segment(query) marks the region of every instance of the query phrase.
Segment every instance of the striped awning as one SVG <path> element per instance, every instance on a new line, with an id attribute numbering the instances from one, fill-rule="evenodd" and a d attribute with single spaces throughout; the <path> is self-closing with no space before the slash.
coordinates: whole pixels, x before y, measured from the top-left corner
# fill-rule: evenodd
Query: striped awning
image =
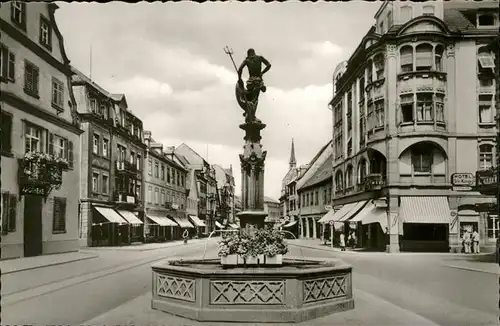
<path id="1" fill-rule="evenodd" d="M 376 207 L 376 205 L 371 201 L 350 221 L 361 222 L 363 225 L 375 223 L 380 223 L 381 228 L 385 233 L 387 230 L 387 213 L 386 208 Z"/>
<path id="2" fill-rule="evenodd" d="M 206 226 L 204 222 L 205 221 L 200 220 L 197 216 L 193 215 L 189 215 L 190 218 L 195 225 L 195 226 L 200 227 L 204 227 Z"/>
<path id="3" fill-rule="evenodd" d="M 351 209 L 351 210 L 346 213 L 339 221 L 343 222 L 344 221 L 352 221 L 348 219 L 350 219 L 358 213 L 359 213 L 362 208 L 366 205 L 367 201 L 362 201 L 354 203 L 355 204 Z"/>
<path id="4" fill-rule="evenodd" d="M 217 228 L 222 229 L 225 227 L 220 223 L 217 221 L 215 221 L 215 224 Z"/>
<path id="5" fill-rule="evenodd" d="M 118 213 L 131 224 L 134 225 L 140 225 L 144 223 L 138 218 L 137 218 L 135 214 L 130 211 L 126 210 L 118 210 Z"/>
<path id="6" fill-rule="evenodd" d="M 161 226 L 178 226 L 177 223 L 174 222 L 168 218 L 164 216 L 150 214 L 145 215 L 152 221 Z"/>
<path id="7" fill-rule="evenodd" d="M 106 219 L 110 222 L 113 223 L 124 224 L 128 224 L 128 223 L 121 215 L 117 213 L 114 209 L 105 207 L 100 207 L 94 206 L 97 211 Z"/>
<path id="8" fill-rule="evenodd" d="M 181 228 L 194 228 L 194 226 L 189 222 L 187 218 L 183 217 L 172 216 L 171 218 L 177 222 Z"/>
<path id="9" fill-rule="evenodd" d="M 407 223 L 443 224 L 449 224 L 451 221 L 451 216 L 447 197 L 441 196 L 410 196 L 406 197 L 401 197 L 400 216 L 400 221 Z"/>
<path id="10" fill-rule="evenodd" d="M 341 221 L 344 216 L 351 211 L 351 209 L 355 207 L 356 203 L 357 202 L 353 203 L 346 204 L 341 208 L 338 211 L 334 212 L 334 210 L 331 210 L 326 214 L 318 221 L 321 223 L 327 223 L 331 221 Z"/>

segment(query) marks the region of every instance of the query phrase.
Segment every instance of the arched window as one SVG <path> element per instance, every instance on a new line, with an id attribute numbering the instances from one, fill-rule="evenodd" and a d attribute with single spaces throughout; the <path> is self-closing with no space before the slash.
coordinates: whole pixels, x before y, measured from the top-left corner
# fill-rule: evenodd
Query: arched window
<path id="1" fill-rule="evenodd" d="M 374 57 L 374 62 L 376 73 L 376 78 L 377 80 L 383 78 L 384 74 L 385 65 L 384 56 L 381 52 Z"/>
<path id="2" fill-rule="evenodd" d="M 342 171 L 338 170 L 336 174 L 335 181 L 336 191 L 339 191 L 343 189 L 343 182 Z"/>
<path id="3" fill-rule="evenodd" d="M 433 49 L 432 45 L 424 43 L 425 44 L 421 44 L 416 47 L 416 57 L 415 66 L 417 71 L 428 71 L 432 69 L 432 49 Z"/>
<path id="4" fill-rule="evenodd" d="M 401 24 L 403 24 L 407 22 L 413 18 L 413 14 L 412 7 L 410 6 L 402 6 L 400 10 L 400 18 Z"/>
<path id="5" fill-rule="evenodd" d="M 413 71 L 413 48 L 410 46 L 403 46 L 400 50 L 400 62 L 401 72 L 409 72 Z"/>
<path id="6" fill-rule="evenodd" d="M 437 45 L 435 49 L 434 62 L 435 60 L 435 70 L 438 71 L 442 72 L 444 71 L 443 64 L 443 55 L 444 49 L 442 45 Z"/>
<path id="7" fill-rule="evenodd" d="M 350 164 L 346 171 L 346 175 L 345 177 L 346 183 L 346 187 L 349 187 L 353 186 L 353 168 Z"/>
<path id="8" fill-rule="evenodd" d="M 479 146 L 479 170 L 486 170 L 490 169 L 493 165 L 493 158 L 494 160 L 493 153 L 493 145 L 489 144 L 484 144 Z"/>
<path id="9" fill-rule="evenodd" d="M 372 60 L 368 60 L 366 64 L 367 70 L 367 84 L 370 84 L 373 80 L 373 64 Z"/>
<path id="10" fill-rule="evenodd" d="M 417 144 L 412 147 L 411 152 L 411 157 L 414 173 L 432 173 L 433 153 L 434 148 L 430 146 L 426 146 L 422 144 Z"/>
<path id="11" fill-rule="evenodd" d="M 359 164 L 358 171 L 358 184 L 360 184 L 364 183 L 367 172 L 367 167 L 366 160 L 364 159 L 362 159 Z"/>

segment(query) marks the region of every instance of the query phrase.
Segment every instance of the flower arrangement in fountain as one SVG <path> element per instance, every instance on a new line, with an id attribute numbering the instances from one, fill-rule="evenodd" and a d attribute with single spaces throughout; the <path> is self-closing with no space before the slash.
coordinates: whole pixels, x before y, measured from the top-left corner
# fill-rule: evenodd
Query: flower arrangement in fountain
<path id="1" fill-rule="evenodd" d="M 251 236 L 245 232 L 235 232 L 222 238 L 219 242 L 219 247 L 218 256 L 223 257 L 231 255 L 237 255 L 245 257 L 256 257 L 260 255 L 264 255 L 268 257 L 273 257 L 277 255 L 285 255 L 288 251 L 288 246 L 285 240 L 283 232 L 275 229 L 257 229 Z"/>

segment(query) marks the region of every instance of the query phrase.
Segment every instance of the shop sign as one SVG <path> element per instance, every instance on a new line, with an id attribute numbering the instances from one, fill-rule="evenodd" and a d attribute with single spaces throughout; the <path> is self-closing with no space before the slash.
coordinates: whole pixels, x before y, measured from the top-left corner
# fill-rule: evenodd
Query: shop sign
<path id="1" fill-rule="evenodd" d="M 385 199 L 377 199 L 379 200 L 375 200 L 374 203 L 375 207 L 380 208 L 386 208 L 388 207 L 387 202 L 387 200 Z"/>
<path id="2" fill-rule="evenodd" d="M 475 179 L 473 174 L 471 173 L 453 173 L 451 176 L 451 182 L 453 186 L 467 186 L 472 187 L 475 183 Z"/>
<path id="3" fill-rule="evenodd" d="M 328 211 L 332 210 L 332 206 L 330 205 L 325 205 L 325 210 Z"/>
<path id="4" fill-rule="evenodd" d="M 126 199 L 127 203 L 132 204 L 136 203 L 135 202 L 135 198 L 132 196 L 126 196 Z"/>
<path id="5" fill-rule="evenodd" d="M 472 189 L 472 187 L 470 186 L 453 186 L 453 191 L 471 191 Z"/>
<path id="6" fill-rule="evenodd" d="M 336 205 L 332 208 L 336 211 L 340 210 L 343 206 L 344 205 Z"/>
<path id="7" fill-rule="evenodd" d="M 498 187 L 497 169 L 496 168 L 484 171 L 476 171 L 476 183 L 477 191 L 483 194 L 492 195 L 496 194 Z"/>

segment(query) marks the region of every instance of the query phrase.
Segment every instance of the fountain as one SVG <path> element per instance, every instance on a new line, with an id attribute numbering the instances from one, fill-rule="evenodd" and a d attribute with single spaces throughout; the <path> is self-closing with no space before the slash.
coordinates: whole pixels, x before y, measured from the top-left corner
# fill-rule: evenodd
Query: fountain
<path id="1" fill-rule="evenodd" d="M 233 256 L 230 252 L 217 259 L 169 260 L 152 266 L 153 285 L 152 308 L 183 317 L 200 321 L 223 322 L 280 322 L 295 323 L 354 308 L 354 301 L 352 293 L 352 267 L 337 259 L 320 260 L 285 256 L 278 260 L 274 258 L 280 254 L 258 254 L 261 259 L 240 253 Z M 255 115 L 259 93 L 266 90 L 261 77 L 270 67 L 270 63 L 262 57 L 256 56 L 253 50 L 249 50 L 249 55 L 237 71 L 239 78 L 236 88 L 237 101 L 244 111 L 245 123 L 238 126 L 246 132 L 244 150 L 240 157 L 242 172 L 242 202 L 243 210 L 238 215 L 240 222 L 239 236 L 246 241 L 254 241 L 267 232 L 263 231 L 266 214 L 263 209 L 264 195 L 264 163 L 267 152 L 262 150 L 260 133 L 266 126 Z M 249 67 L 250 77 L 245 90 L 241 79 L 241 71 L 245 65 Z M 251 75 L 256 71 L 260 72 L 262 62 L 267 66 L 261 74 Z M 229 256 L 236 257 L 232 263 L 227 260 Z M 232 57 L 232 52 L 226 48 L 226 53 Z"/>

